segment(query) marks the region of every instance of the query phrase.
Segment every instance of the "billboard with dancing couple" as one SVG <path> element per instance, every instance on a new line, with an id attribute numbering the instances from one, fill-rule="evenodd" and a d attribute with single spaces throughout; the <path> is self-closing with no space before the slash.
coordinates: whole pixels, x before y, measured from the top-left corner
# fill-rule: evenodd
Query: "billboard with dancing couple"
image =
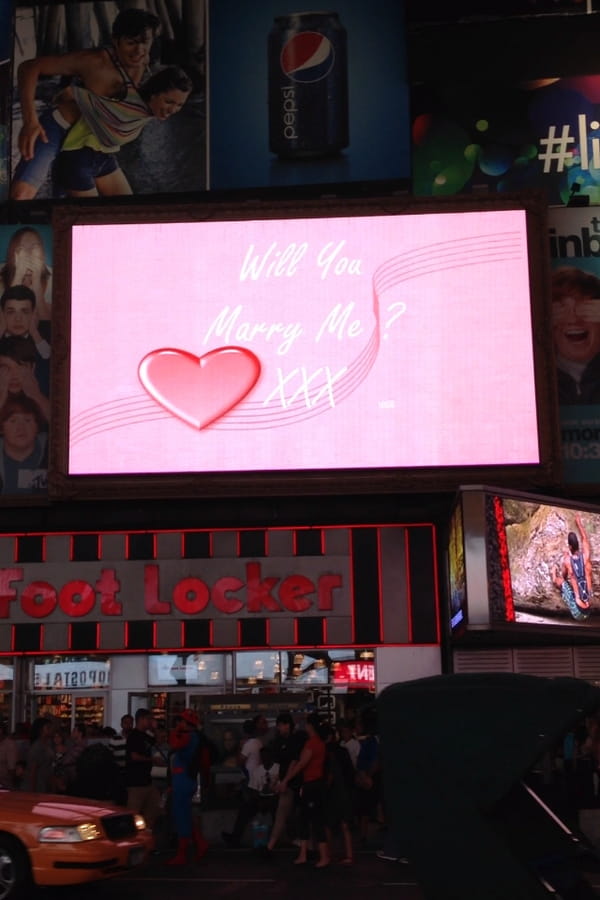
<path id="1" fill-rule="evenodd" d="M 111 2 L 83 2 L 16 6 L 13 77 L 11 198 L 18 200 L 200 191 L 206 188 L 204 57 L 205 0 L 182 0 L 181 4 L 150 6 L 124 6 Z"/>

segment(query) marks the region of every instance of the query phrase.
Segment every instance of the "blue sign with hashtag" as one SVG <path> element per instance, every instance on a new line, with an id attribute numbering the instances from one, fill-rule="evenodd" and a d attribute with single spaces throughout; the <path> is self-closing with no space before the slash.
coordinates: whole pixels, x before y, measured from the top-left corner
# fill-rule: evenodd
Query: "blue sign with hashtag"
<path id="1" fill-rule="evenodd" d="M 413 91 L 413 191 L 418 196 L 438 196 L 480 190 L 504 192 L 530 188 L 545 190 L 550 205 L 566 205 L 576 195 L 582 204 L 600 204 L 600 75 L 540 79 L 516 85 L 484 84 L 453 84 L 418 86 Z"/>

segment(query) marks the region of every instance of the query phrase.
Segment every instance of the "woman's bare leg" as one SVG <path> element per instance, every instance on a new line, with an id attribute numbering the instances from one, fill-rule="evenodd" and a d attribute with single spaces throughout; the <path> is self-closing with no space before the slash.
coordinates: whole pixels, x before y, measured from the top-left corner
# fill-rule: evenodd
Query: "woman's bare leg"
<path id="1" fill-rule="evenodd" d="M 119 168 L 108 175 L 102 176 L 95 179 L 97 189 L 99 195 L 104 196 L 132 195 L 133 191 L 123 171 Z"/>

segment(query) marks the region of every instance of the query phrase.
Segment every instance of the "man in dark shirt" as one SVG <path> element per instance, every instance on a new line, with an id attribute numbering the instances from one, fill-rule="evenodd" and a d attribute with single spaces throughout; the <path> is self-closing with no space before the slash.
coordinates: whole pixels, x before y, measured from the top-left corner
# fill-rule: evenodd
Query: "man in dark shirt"
<path id="1" fill-rule="evenodd" d="M 279 765 L 279 779 L 283 780 L 292 762 L 298 760 L 307 737 L 306 733 L 302 731 L 296 732 L 294 721 L 290 713 L 279 713 L 276 722 L 277 734 L 271 746 L 274 755 L 274 759 Z M 282 834 L 295 806 L 301 781 L 301 775 L 297 779 L 292 779 L 283 791 L 279 793 L 275 819 L 269 841 L 266 849 L 268 853 L 273 850 Z"/>
<path id="2" fill-rule="evenodd" d="M 156 755 L 155 741 L 147 732 L 151 716 L 149 710 L 142 708 L 135 713 L 135 726 L 129 733 L 127 737 L 125 764 L 125 782 L 127 789 L 127 804 L 129 808 L 143 815 L 149 828 L 153 827 L 158 817 L 160 808 L 160 795 L 158 790 L 152 782 L 151 771 L 154 764 Z"/>
<path id="3" fill-rule="evenodd" d="M 121 717 L 121 732 L 110 738 L 109 742 L 109 746 L 113 754 L 115 761 L 123 773 L 125 769 L 127 737 L 132 730 L 134 725 L 134 720 L 131 715 L 126 714 Z"/>

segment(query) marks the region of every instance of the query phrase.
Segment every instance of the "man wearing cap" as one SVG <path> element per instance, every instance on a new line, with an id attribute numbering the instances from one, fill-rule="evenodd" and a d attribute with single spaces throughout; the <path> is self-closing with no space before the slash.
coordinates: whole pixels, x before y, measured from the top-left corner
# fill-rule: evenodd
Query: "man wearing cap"
<path id="1" fill-rule="evenodd" d="M 135 726 L 127 736 L 125 763 L 125 783 L 127 790 L 127 804 L 129 808 L 138 812 L 144 817 L 149 828 L 153 828 L 160 812 L 160 793 L 152 781 L 151 772 L 156 757 L 154 740 L 147 733 L 150 716 L 149 710 L 140 707 L 135 714 Z"/>
<path id="2" fill-rule="evenodd" d="M 168 861 L 168 865 L 182 865 L 186 863 L 188 850 L 193 837 L 196 848 L 196 857 L 198 861 L 207 853 L 208 843 L 201 833 L 197 819 L 193 814 L 192 801 L 197 785 L 197 775 L 202 765 L 201 737 L 198 728 L 200 719 L 194 710 L 184 709 L 175 721 L 175 726 L 169 736 L 169 744 L 172 750 L 170 761 L 171 773 L 171 806 L 175 830 L 178 837 L 178 845 L 176 855 Z"/>

